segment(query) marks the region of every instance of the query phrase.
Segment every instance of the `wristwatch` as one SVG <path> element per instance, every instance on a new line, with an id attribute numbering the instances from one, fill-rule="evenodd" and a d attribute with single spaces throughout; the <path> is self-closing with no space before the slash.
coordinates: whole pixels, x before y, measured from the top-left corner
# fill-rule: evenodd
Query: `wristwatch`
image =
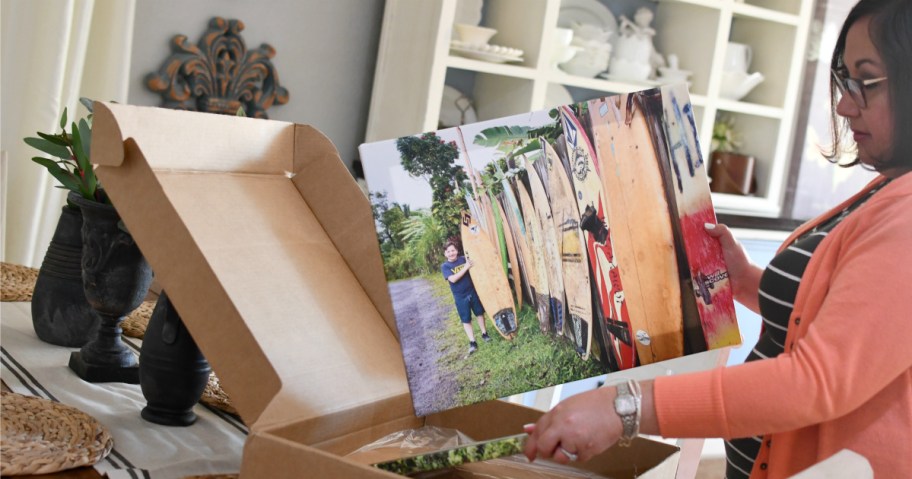
<path id="1" fill-rule="evenodd" d="M 641 393 L 639 385 L 635 380 L 629 380 L 625 383 L 622 383 L 616 386 L 617 395 L 614 401 L 615 410 L 621 420 L 623 427 L 623 433 L 618 442 L 620 446 L 626 447 L 630 446 L 634 438 L 638 436 L 641 414 Z"/>

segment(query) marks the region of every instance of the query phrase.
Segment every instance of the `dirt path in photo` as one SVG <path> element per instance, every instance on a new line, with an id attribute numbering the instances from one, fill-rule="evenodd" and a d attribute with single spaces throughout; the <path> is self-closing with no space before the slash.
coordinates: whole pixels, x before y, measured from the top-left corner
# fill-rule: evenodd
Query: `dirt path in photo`
<path id="1" fill-rule="evenodd" d="M 446 326 L 452 306 L 452 299 L 434 296 L 431 281 L 418 277 L 394 282 L 389 284 L 390 291 L 396 317 L 399 324 L 400 339 L 407 368 L 408 379 L 413 399 L 420 415 L 423 409 L 433 410 L 448 409 L 455 405 L 454 400 L 458 387 L 453 374 L 440 370 L 436 361 L 441 354 L 434 336 Z"/>

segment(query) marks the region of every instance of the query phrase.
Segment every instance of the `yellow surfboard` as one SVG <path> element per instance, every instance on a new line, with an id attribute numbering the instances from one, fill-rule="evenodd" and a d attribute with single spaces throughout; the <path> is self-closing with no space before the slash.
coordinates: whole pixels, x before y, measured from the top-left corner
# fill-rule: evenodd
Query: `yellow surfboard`
<path id="1" fill-rule="evenodd" d="M 646 364 L 682 356 L 684 351 L 681 288 L 669 207 L 665 197 L 663 180 L 645 118 L 629 94 L 589 101 L 589 111 L 604 190 L 608 198 L 608 215 L 618 268 L 624 288 L 627 309 L 640 362 Z"/>
<path id="2" fill-rule="evenodd" d="M 588 257 L 584 235 L 580 227 L 579 213 L 572 186 L 560 159 L 552 146 L 542 138 L 546 159 L 545 164 L 548 170 L 548 177 L 553 223 L 561 239 L 560 244 L 561 265 L 567 304 L 568 313 L 565 328 L 577 352 L 584 360 L 588 360 L 591 350 L 592 326 L 592 294 L 590 284 Z"/>
<path id="3" fill-rule="evenodd" d="M 493 245 L 489 238 L 474 219 L 469 212 L 463 212 L 461 226 L 461 235 L 465 256 L 474 262 L 469 272 L 479 298 L 486 312 L 491 319 L 495 328 L 505 339 L 512 340 L 517 334 L 517 320 L 509 284 Z"/>

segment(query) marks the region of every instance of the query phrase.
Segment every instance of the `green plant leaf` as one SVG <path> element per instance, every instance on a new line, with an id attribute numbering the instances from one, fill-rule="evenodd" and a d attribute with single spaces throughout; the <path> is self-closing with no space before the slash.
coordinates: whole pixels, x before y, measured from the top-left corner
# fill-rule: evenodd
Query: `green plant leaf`
<path id="1" fill-rule="evenodd" d="M 69 159 L 72 155 L 69 149 L 64 146 L 55 143 L 43 138 L 32 137 L 28 137 L 23 140 L 28 145 L 52 156 L 64 159 Z"/>
<path id="2" fill-rule="evenodd" d="M 473 143 L 480 146 L 495 147 L 506 141 L 513 140 L 528 139 L 528 135 L 529 127 L 523 126 L 498 126 L 483 130 L 474 137 Z"/>
<path id="3" fill-rule="evenodd" d="M 72 191 L 77 192 L 81 192 L 80 183 L 76 176 L 70 172 L 62 168 L 55 161 L 42 157 L 33 157 L 32 160 L 46 168 L 49 172 L 55 178 L 66 188 Z"/>
<path id="4" fill-rule="evenodd" d="M 523 145 L 522 147 L 512 151 L 508 157 L 508 159 L 512 159 L 518 156 L 523 155 L 527 153 L 538 152 L 542 148 L 541 139 L 535 139 Z"/>
<path id="5" fill-rule="evenodd" d="M 64 129 L 67 123 L 67 108 L 65 107 L 60 120 L 60 129 Z"/>
<path id="6" fill-rule="evenodd" d="M 86 108 L 90 114 L 93 113 L 94 102 L 95 101 L 91 99 L 86 97 L 80 97 L 79 102 Z"/>
<path id="7" fill-rule="evenodd" d="M 38 136 L 53 143 L 60 145 L 65 147 L 69 145 L 63 137 L 62 135 L 58 134 L 50 134 L 39 132 L 37 132 Z"/>
<path id="8" fill-rule="evenodd" d="M 75 122 L 72 125 L 73 152 L 76 158 L 79 168 L 84 171 L 90 169 L 91 166 L 87 152 L 82 141 L 80 130 Z"/>
<path id="9" fill-rule="evenodd" d="M 87 158 L 91 159 L 90 152 L 91 142 L 92 136 L 91 127 L 86 119 L 81 119 L 78 125 L 78 129 L 83 148 Z"/>
<path id="10" fill-rule="evenodd" d="M 89 141 L 91 141 L 91 132 L 90 128 L 85 120 L 81 120 L 78 126 L 74 123 L 72 128 L 73 148 L 77 161 L 78 167 L 81 173 L 82 195 L 88 199 L 95 200 L 95 193 L 98 183 L 90 160 L 89 151 Z"/>
<path id="11" fill-rule="evenodd" d="M 82 179 L 82 183 L 84 187 L 84 196 L 89 199 L 97 201 L 95 195 L 98 185 L 98 181 L 93 169 L 90 164 L 90 168 L 86 170 L 83 170 L 84 175 Z"/>

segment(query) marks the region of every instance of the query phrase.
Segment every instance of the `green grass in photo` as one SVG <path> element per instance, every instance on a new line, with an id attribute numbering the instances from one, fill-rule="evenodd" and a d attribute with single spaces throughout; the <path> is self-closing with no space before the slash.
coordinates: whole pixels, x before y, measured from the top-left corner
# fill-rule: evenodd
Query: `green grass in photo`
<path id="1" fill-rule="evenodd" d="M 456 404 L 469 404 L 523 392 L 536 390 L 585 378 L 601 375 L 606 373 L 594 359 L 583 361 L 575 351 L 568 339 L 540 333 L 538 319 L 532 306 L 525 303 L 518 313 L 519 330 L 515 339 L 510 342 L 498 334 L 489 317 L 486 326 L 492 342 L 482 342 L 476 321 L 473 324 L 479 348 L 474 354 L 468 355 L 468 341 L 455 309 L 447 320 L 447 325 L 437 336 L 437 343 L 441 349 L 438 366 L 443 370 L 453 372 L 460 389 L 456 399 Z M 446 300 L 453 300 L 446 280 L 438 275 L 431 275 L 429 279 L 433 282 L 434 294 Z"/>

